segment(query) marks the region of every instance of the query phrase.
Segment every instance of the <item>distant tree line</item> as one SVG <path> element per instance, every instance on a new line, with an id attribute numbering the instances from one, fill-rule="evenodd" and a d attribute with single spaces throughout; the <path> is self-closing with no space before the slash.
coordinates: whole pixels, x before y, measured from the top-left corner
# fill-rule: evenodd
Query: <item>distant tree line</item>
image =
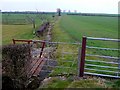
<path id="1" fill-rule="evenodd" d="M 20 12 L 14 11 L 16 12 L 2 12 L 2 14 L 55 14 L 57 12 L 41 12 L 29 11 Z"/>
<path id="2" fill-rule="evenodd" d="M 67 13 L 67 15 L 74 15 L 87 16 L 97 16 L 110 17 L 120 17 L 120 15 L 118 14 L 103 14 L 91 13 Z"/>

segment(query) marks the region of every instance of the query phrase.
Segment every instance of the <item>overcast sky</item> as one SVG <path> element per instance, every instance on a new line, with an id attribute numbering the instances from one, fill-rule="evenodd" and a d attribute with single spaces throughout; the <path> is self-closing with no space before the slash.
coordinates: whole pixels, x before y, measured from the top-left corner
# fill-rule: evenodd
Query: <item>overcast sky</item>
<path id="1" fill-rule="evenodd" d="M 110 14 L 118 13 L 118 3 L 120 0 L 1 0 L 0 3 L 0 7 L 2 11 L 56 11 L 57 8 L 61 8 L 61 10 L 67 10 L 65 11 L 71 10 L 73 12 L 75 10 L 77 10 L 77 12 L 90 13 L 112 13 Z"/>

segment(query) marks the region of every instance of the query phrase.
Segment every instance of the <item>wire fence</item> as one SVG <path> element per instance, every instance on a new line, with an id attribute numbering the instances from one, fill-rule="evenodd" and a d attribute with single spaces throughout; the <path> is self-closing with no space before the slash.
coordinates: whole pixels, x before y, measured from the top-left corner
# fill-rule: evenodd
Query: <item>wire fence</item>
<path id="1" fill-rule="evenodd" d="M 28 21 L 30 20 L 24 19 L 3 19 L 2 22 L 2 24 L 9 25 L 25 25 L 30 24 L 32 23 Z"/>

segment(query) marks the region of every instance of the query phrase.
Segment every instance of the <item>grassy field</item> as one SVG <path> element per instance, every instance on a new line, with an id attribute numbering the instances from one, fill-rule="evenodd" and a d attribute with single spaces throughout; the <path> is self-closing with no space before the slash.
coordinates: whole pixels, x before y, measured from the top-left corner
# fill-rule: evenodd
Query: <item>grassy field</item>
<path id="1" fill-rule="evenodd" d="M 118 24 L 117 17 L 103 17 L 93 16 L 95 17 L 87 16 L 73 16 L 67 15 L 66 17 L 66 15 L 62 17 L 60 23 L 61 30 L 63 30 L 70 34 L 75 40 L 81 40 L 82 35 L 83 36 L 96 37 L 111 38 L 118 38 Z"/>
<path id="2" fill-rule="evenodd" d="M 66 17 L 66 15 L 62 17 L 60 22 L 60 26 L 61 30 L 62 30 L 67 33 L 76 41 L 81 42 L 82 36 L 93 37 L 108 38 L 118 38 L 118 24 L 117 17 L 101 17 L 93 16 L 95 17 L 87 16 L 71 16 L 67 15 Z M 106 45 L 106 41 L 104 44 L 104 42 L 100 42 L 96 41 L 98 42 L 94 43 L 94 45 L 99 46 L 103 46 L 110 47 L 114 46 L 117 47 L 118 45 L 115 46 L 114 44 L 110 42 L 109 44 L 109 41 Z M 88 45 L 93 45 L 93 44 L 90 40 L 90 43 L 88 40 Z"/>
<path id="3" fill-rule="evenodd" d="M 117 17 L 105 17 L 93 16 L 95 17 L 91 16 L 75 16 L 69 15 L 65 15 L 61 17 L 59 24 L 58 29 L 64 33 L 65 33 L 70 37 L 68 41 L 68 37 L 67 39 L 66 36 L 62 37 L 58 36 L 61 34 L 57 33 L 59 34 L 55 36 L 57 38 L 53 41 L 61 41 L 63 40 L 69 42 L 67 41 L 72 42 L 81 42 L 82 40 L 82 36 L 92 37 L 105 38 L 112 38 L 117 39 L 118 37 L 118 22 Z M 106 44 L 106 41 L 97 41 L 93 40 L 95 41 L 88 40 L 87 43 L 88 46 L 93 46 L 107 48 L 118 48 L 118 43 L 109 42 L 109 40 Z M 104 51 L 103 50 L 102 54 L 107 55 L 105 54 L 110 55 L 114 55 L 108 52 Z M 115 52 L 114 56 L 118 56 L 118 52 Z M 101 54 L 100 51 L 99 54 Z M 92 53 L 91 51 L 90 53 Z"/>
<path id="4" fill-rule="evenodd" d="M 50 20 L 52 19 L 51 15 L 47 15 L 31 14 L 2 14 L 2 44 L 5 45 L 5 44 L 9 44 L 11 43 L 13 38 L 16 39 L 40 39 L 38 38 L 33 35 L 33 31 L 34 31 L 38 29 L 39 29 L 40 26 L 42 22 L 40 18 L 47 18 L 45 19 Z M 35 20 L 35 24 L 36 26 L 35 30 L 33 28 L 33 24 L 32 24 L 30 19 L 28 18 L 33 18 Z"/>
<path id="5" fill-rule="evenodd" d="M 33 35 L 31 25 L 3 25 L 2 28 L 3 29 L 2 36 L 2 40 L 3 42 L 1 43 L 6 44 L 12 43 L 12 39 L 32 39 L 33 37 Z"/>

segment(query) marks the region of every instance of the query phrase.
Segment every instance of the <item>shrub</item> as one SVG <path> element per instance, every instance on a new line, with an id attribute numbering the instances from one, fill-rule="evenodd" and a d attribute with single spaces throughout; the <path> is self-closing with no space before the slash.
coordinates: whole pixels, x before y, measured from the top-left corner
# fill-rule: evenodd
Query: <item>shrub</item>
<path id="1" fill-rule="evenodd" d="M 27 60 L 30 60 L 30 56 L 29 52 L 30 50 L 30 46 L 27 44 L 20 44 L 16 45 L 6 45 L 2 47 L 2 70 L 3 74 L 15 79 L 16 79 L 21 76 L 18 75 L 22 75 L 22 71 L 23 72 L 25 72 L 25 63 L 29 61 Z M 25 75 L 25 74 L 23 75 L 24 77 Z"/>

